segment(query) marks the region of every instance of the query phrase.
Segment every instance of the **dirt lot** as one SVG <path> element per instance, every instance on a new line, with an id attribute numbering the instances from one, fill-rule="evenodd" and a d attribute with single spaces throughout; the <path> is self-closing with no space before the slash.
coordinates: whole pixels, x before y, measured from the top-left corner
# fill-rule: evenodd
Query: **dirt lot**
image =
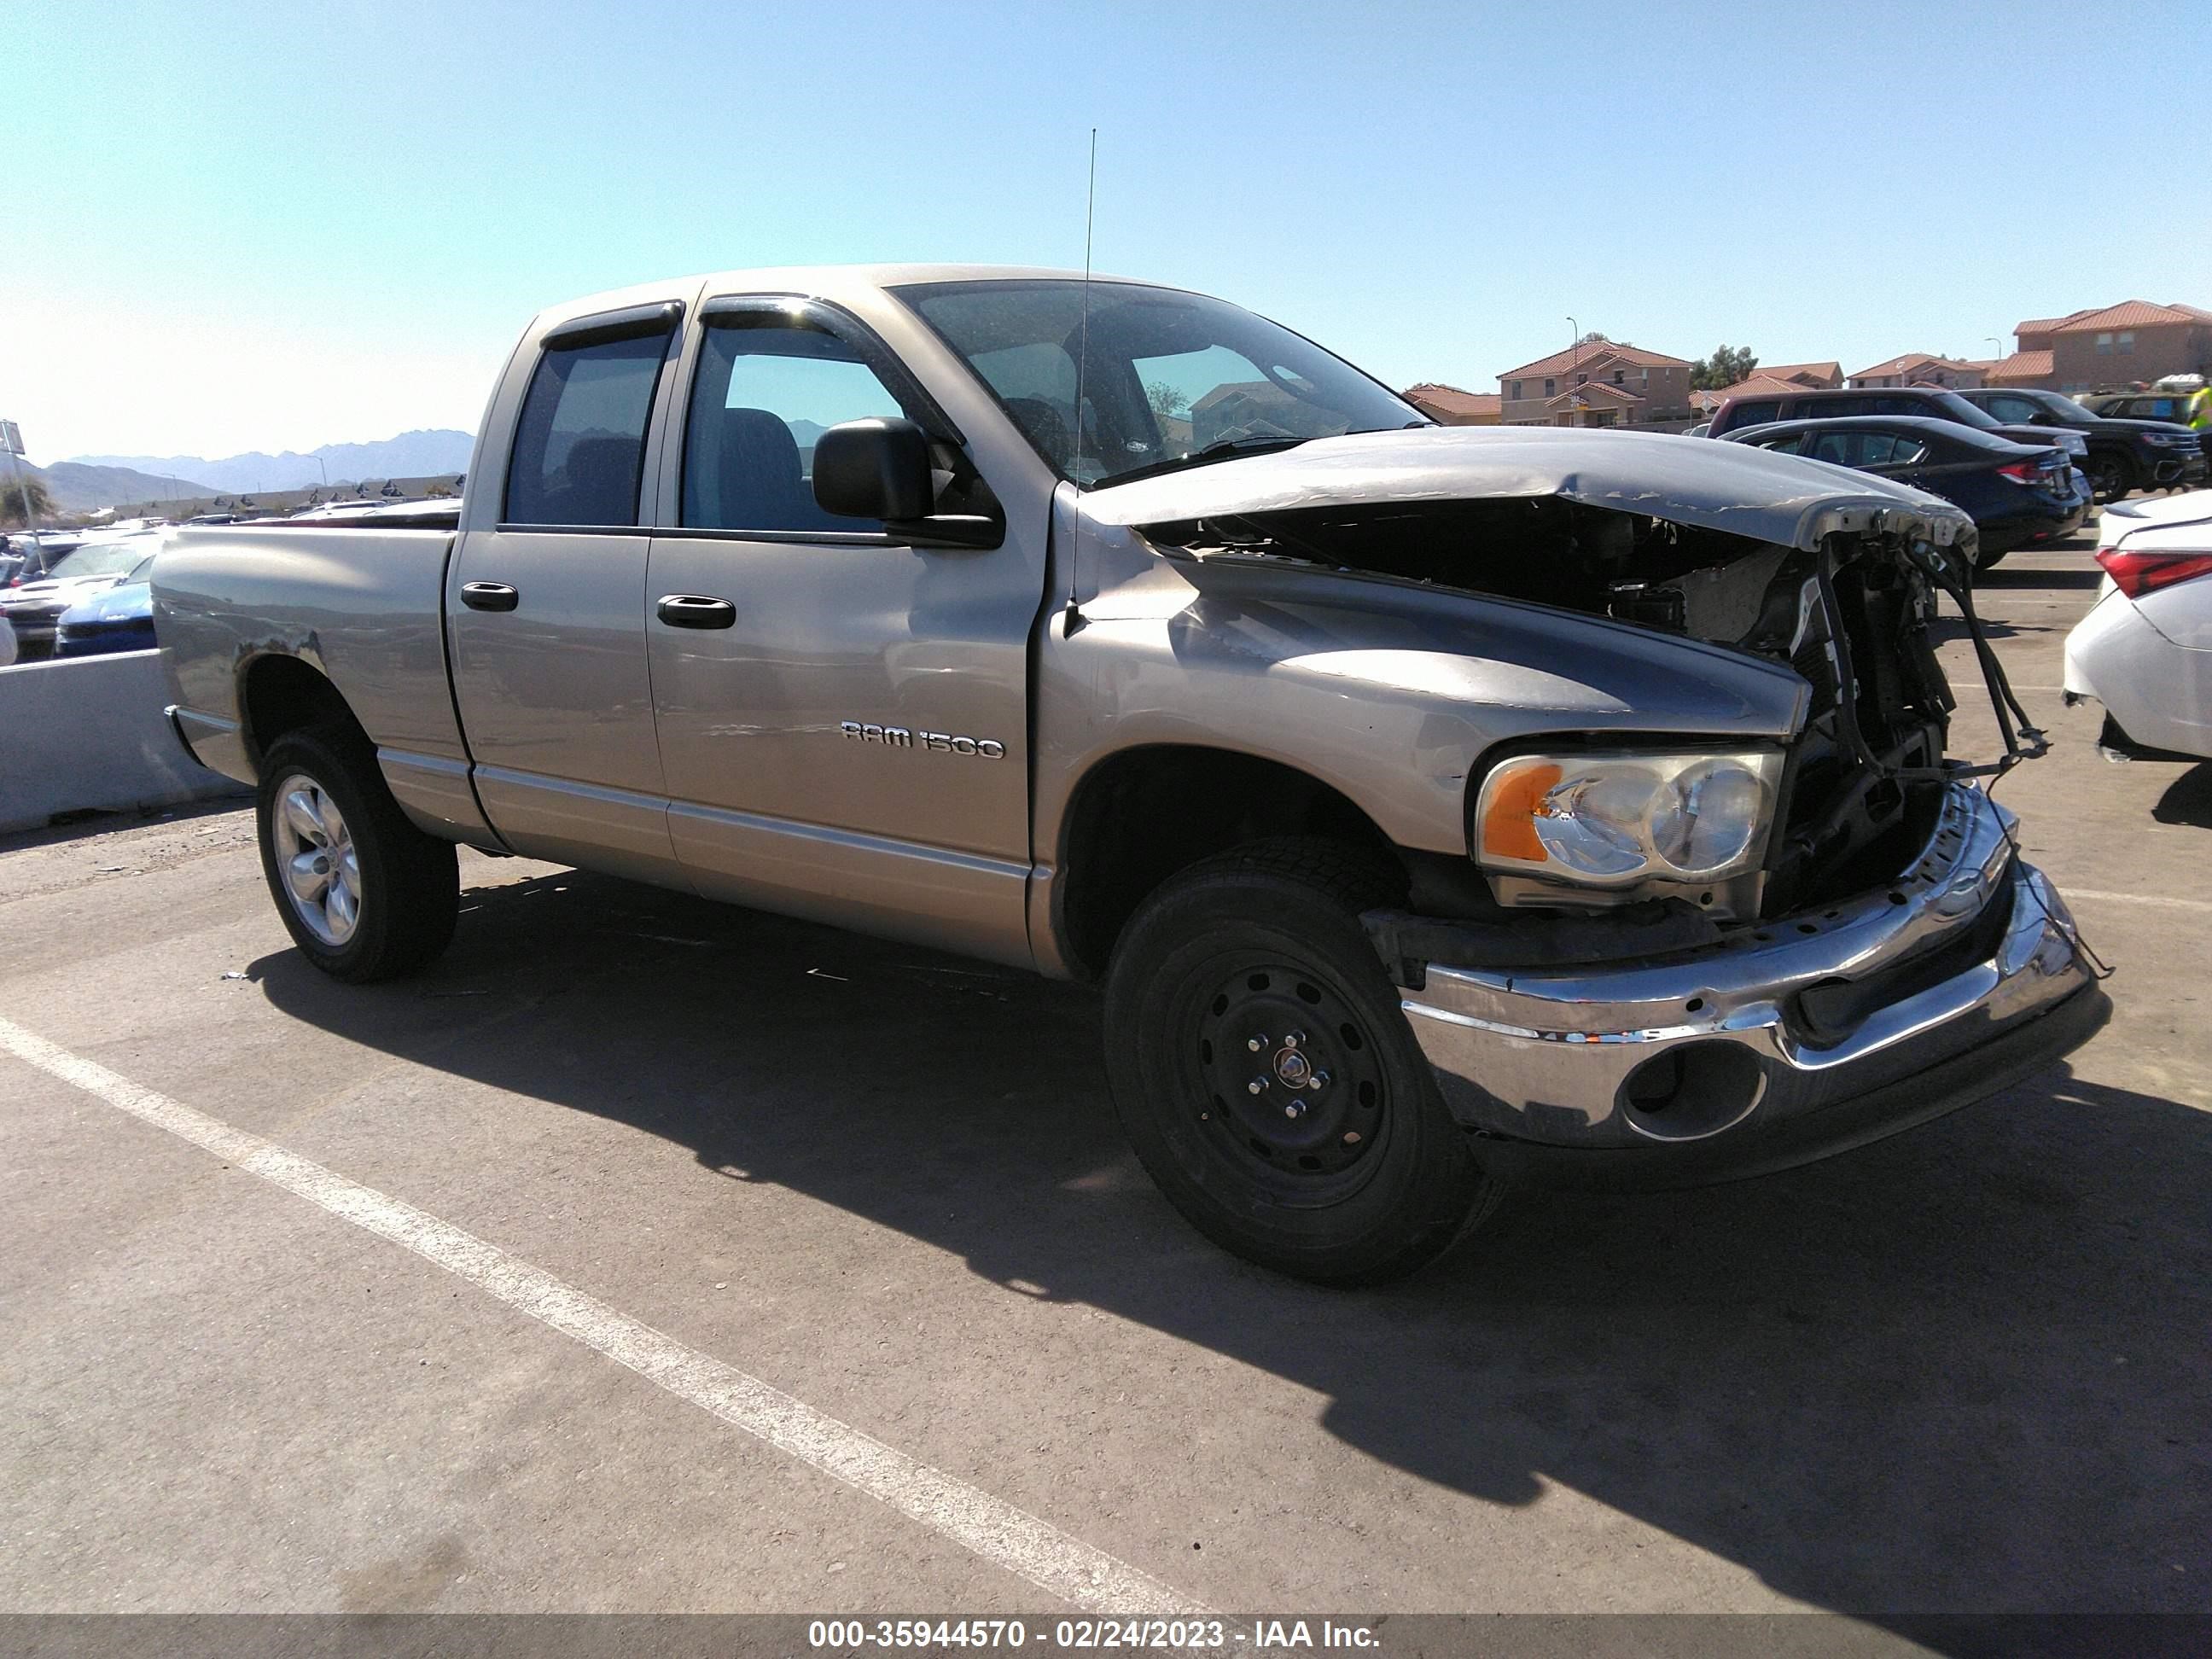
<path id="1" fill-rule="evenodd" d="M 1118 1595 L 1236 1610 L 2162 1610 L 2212 1606 L 2212 1041 L 2202 1019 L 2212 904 L 2212 767 L 2103 762 L 2093 712 L 2060 708 L 2060 641 L 2094 597 L 2084 544 L 2010 560 L 1984 591 L 2003 659 L 2058 750 L 2000 789 L 2117 976 L 2113 1024 L 2072 1065 L 1940 1123 L 1821 1166 L 1751 1184 L 1661 1198 L 1522 1200 L 1501 1231 L 1409 1285 L 1336 1295 L 1275 1279 L 1216 1253 L 1174 1217 L 1121 1149 L 1102 1084 L 1091 993 L 546 866 L 465 855 L 465 909 L 456 947 L 422 981 L 361 991 L 324 981 L 288 948 L 239 811 L 0 843 L 0 1019 L 46 1047 L 43 1067 L 1 1054 L 0 1607 L 19 1610 L 1063 1610 Z M 1991 724 L 1970 699 L 1954 749 L 1984 753 Z"/>

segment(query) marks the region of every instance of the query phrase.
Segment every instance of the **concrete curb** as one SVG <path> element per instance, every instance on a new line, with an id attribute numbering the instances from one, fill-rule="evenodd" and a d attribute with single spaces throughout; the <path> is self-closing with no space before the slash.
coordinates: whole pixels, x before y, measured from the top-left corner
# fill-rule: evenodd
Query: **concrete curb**
<path id="1" fill-rule="evenodd" d="M 171 697 L 156 650 L 46 661 L 0 669 L 0 832 L 45 826 L 58 814 L 90 809 L 123 811 L 172 805 L 190 800 L 251 793 L 240 784 L 198 765 L 185 755 L 163 714 Z"/>

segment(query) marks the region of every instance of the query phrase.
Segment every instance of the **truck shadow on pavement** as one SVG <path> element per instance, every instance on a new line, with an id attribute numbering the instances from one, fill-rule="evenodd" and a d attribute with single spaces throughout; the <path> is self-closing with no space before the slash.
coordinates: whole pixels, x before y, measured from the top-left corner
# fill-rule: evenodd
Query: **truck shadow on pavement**
<path id="1" fill-rule="evenodd" d="M 1504 1506 L 1562 1484 L 1726 1559 L 1800 1601 L 1856 1613 L 2197 1610 L 2212 1573 L 2212 1113 L 2054 1073 L 1935 1125 L 1819 1167 L 1736 1186 L 1649 1198 L 1522 1198 L 1502 1226 L 1414 1281 L 1375 1292 L 1330 1293 L 1268 1275 L 1213 1250 L 1161 1200 L 1122 1146 L 1100 1073 L 1097 998 L 1085 989 L 578 873 L 471 890 L 453 951 L 423 980 L 361 990 L 329 982 L 289 951 L 261 958 L 251 975 L 278 1010 L 356 1042 L 469 1080 L 624 1122 L 684 1146 L 716 1176 L 782 1184 L 959 1255 L 990 1281 L 1094 1307 L 1272 1371 L 1326 1396 L 1328 1430 L 1407 1474 Z"/>

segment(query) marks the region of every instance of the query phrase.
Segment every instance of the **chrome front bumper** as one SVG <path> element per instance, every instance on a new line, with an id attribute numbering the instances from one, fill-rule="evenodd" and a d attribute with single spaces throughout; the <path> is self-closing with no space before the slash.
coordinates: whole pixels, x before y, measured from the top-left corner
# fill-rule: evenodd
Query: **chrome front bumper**
<path id="1" fill-rule="evenodd" d="M 1935 1115 L 2048 1063 L 2094 1031 L 2107 1006 L 2084 963 L 2070 915 L 2043 874 L 2014 857 L 2008 813 L 1977 788 L 1953 784 L 1923 853 L 1894 884 L 1845 902 L 1741 930 L 1715 944 L 1642 963 L 1501 970 L 1429 966 L 1424 987 L 1401 1005 L 1456 1119 L 1499 1141 L 1590 1153 L 1631 1149 L 1735 1173 L 1800 1162 Z M 2041 1019 L 2077 996 L 2086 998 L 2063 1022 Z"/>

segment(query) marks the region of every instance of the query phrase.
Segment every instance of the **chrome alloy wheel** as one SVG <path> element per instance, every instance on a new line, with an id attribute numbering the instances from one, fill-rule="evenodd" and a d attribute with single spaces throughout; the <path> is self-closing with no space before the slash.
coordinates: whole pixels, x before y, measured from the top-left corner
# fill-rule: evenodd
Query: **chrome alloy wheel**
<path id="1" fill-rule="evenodd" d="M 361 879 L 358 859 L 350 831 L 334 799 L 316 780 L 304 773 L 295 773 L 285 781 L 270 826 L 275 859 L 296 915 L 318 939 L 332 947 L 343 946 L 353 935 L 360 915 Z"/>

